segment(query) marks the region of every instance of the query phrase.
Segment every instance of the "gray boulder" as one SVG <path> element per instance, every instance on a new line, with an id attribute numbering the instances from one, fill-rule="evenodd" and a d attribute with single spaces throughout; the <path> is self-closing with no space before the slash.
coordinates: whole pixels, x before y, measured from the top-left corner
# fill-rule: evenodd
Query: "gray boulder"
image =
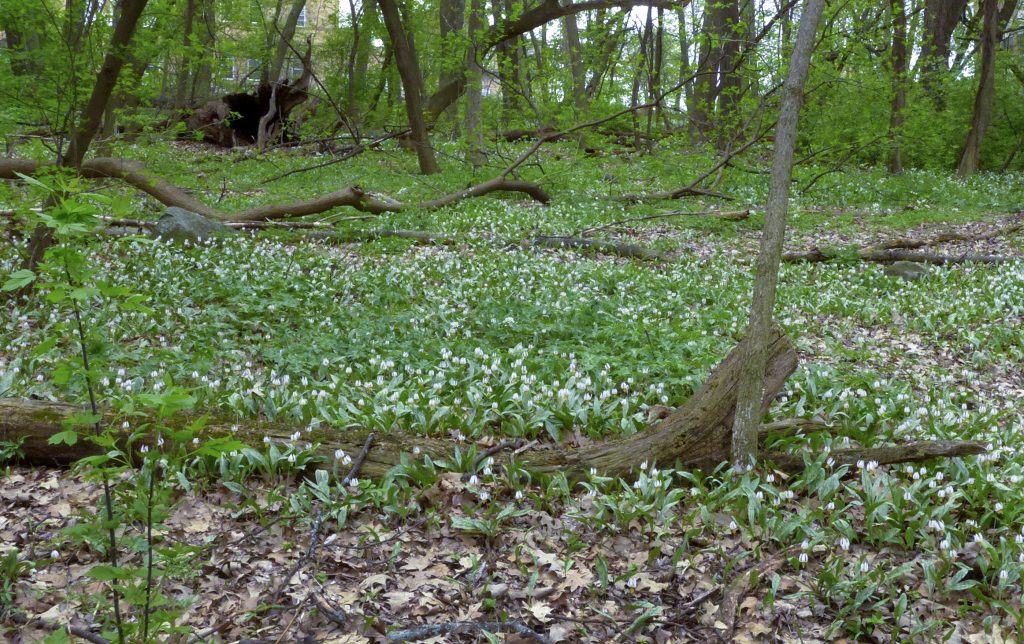
<path id="1" fill-rule="evenodd" d="M 922 277 L 928 273 L 928 269 L 927 265 L 917 262 L 903 261 L 897 261 L 890 265 L 884 267 L 882 272 L 891 277 L 897 277 L 909 281 L 914 281 Z"/>
<path id="2" fill-rule="evenodd" d="M 199 241 L 215 237 L 235 234 L 235 231 L 220 223 L 179 207 L 168 207 L 153 228 L 153 235 L 181 243 L 187 241 L 194 244 Z"/>

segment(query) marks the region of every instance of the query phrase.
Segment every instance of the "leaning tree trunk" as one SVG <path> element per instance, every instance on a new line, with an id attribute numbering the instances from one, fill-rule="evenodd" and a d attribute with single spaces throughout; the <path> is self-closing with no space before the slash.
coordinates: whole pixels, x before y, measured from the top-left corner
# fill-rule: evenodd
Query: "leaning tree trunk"
<path id="1" fill-rule="evenodd" d="M 757 456 L 757 430 L 764 411 L 761 404 L 765 383 L 765 367 L 769 365 L 767 348 L 771 344 L 772 323 L 778 277 L 785 234 L 785 222 L 800 108 L 819 21 L 823 10 L 824 0 L 804 0 L 796 42 L 790 61 L 788 74 L 782 90 L 782 105 L 775 137 L 775 146 L 764 226 L 758 258 L 745 355 L 739 375 L 739 393 L 732 437 L 732 462 L 735 467 L 746 467 L 754 462 Z"/>
<path id="2" fill-rule="evenodd" d="M 571 478 L 582 478 L 592 468 L 608 476 L 629 476 L 636 473 L 644 462 L 695 470 L 711 471 L 728 458 L 737 381 L 745 349 L 742 342 L 708 377 L 704 384 L 685 404 L 640 433 L 578 449 L 555 446 L 527 450 L 517 455 L 529 470 L 541 473 L 564 473 Z M 73 445 L 49 443 L 50 438 L 64 430 L 63 421 L 84 409 L 78 406 L 37 400 L 0 399 L 0 441 L 20 441 L 24 461 L 35 464 L 64 465 L 99 451 L 95 443 L 81 439 Z M 379 479 L 400 461 L 401 455 L 419 452 L 437 460 L 451 456 L 452 441 L 394 431 L 375 436 L 360 474 Z M 881 464 L 984 453 L 985 445 L 979 442 L 920 442 L 880 448 L 835 450 L 829 453 L 837 465 L 873 460 Z M 259 447 L 265 436 L 286 443 L 295 432 L 308 426 L 298 421 L 273 421 L 209 415 L 204 430 L 206 436 L 230 436 Z M 766 410 L 797 366 L 797 355 L 789 339 L 778 328 L 772 330 L 767 349 L 768 361 L 760 410 Z M 332 460 L 337 449 L 356 454 L 366 443 L 368 432 L 362 428 L 322 428 L 303 434 L 303 440 L 319 443 L 318 454 Z M 825 429 L 820 423 L 781 423 L 761 428 L 760 438 L 768 438 L 779 432 L 790 434 L 804 426 L 809 432 Z M 785 471 L 799 471 L 805 465 L 802 454 L 770 453 L 766 455 Z M 120 418 L 105 412 L 103 425 L 120 428 Z M 184 414 L 175 420 L 183 426 L 195 419 Z M 137 426 L 146 420 L 135 417 L 131 422 Z M 145 441 L 134 443 L 137 450 Z"/>
<path id="3" fill-rule="evenodd" d="M 949 45 L 953 32 L 967 5 L 967 0 L 925 0 L 923 26 L 923 40 L 918 64 L 923 87 L 932 97 L 938 108 L 944 107 L 944 98 L 939 90 L 939 76 L 949 72 Z"/>
<path id="4" fill-rule="evenodd" d="M 396 0 L 378 0 L 384 23 L 389 35 L 404 94 L 405 104 L 411 132 L 411 139 L 416 151 L 421 173 L 427 175 L 440 172 L 430 141 L 422 106 L 423 90 L 423 83 L 416 56 L 403 23 Z"/>

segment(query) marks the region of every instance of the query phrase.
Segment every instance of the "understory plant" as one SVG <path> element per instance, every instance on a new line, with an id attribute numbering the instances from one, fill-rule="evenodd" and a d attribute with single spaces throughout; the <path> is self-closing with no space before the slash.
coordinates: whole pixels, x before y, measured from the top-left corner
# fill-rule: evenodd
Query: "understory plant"
<path id="1" fill-rule="evenodd" d="M 160 634 L 175 631 L 174 620 L 180 613 L 180 602 L 164 594 L 158 580 L 172 573 L 172 564 L 181 570 L 195 553 L 185 546 L 162 543 L 160 529 L 181 490 L 189 488 L 185 465 L 197 458 L 210 458 L 241 447 L 241 442 L 226 439 L 200 440 L 205 419 L 197 418 L 177 429 L 170 427 L 170 418 L 194 406 L 195 400 L 185 389 L 157 381 L 150 391 L 138 391 L 124 400 L 104 401 L 98 398 L 96 384 L 105 369 L 104 359 L 109 350 L 99 329 L 90 326 L 90 318 L 105 306 L 120 314 L 152 315 L 142 299 L 124 286 L 98 278 L 90 253 L 90 236 L 104 224 L 99 208 L 120 209 L 115 199 L 81 191 L 76 180 L 56 173 L 46 182 L 29 177 L 22 178 L 44 194 L 46 207 L 36 215 L 38 230 L 47 229 L 53 240 L 36 270 L 24 269 L 12 273 L 1 289 L 43 298 L 52 307 L 49 314 L 57 318 L 49 335 L 32 351 L 36 356 L 58 348 L 78 358 L 61 360 L 50 373 L 53 383 L 87 399 L 87 410 L 69 416 L 62 431 L 50 438 L 50 443 L 72 446 L 81 441 L 93 443 L 92 454 L 76 462 L 88 479 L 99 480 L 103 493 L 96 508 L 84 511 L 83 520 L 64 529 L 63 537 L 74 545 L 85 545 L 100 557 L 88 571 L 89 577 L 107 584 L 110 595 L 93 608 L 111 610 L 104 634 L 119 641 L 149 641 Z M 115 409 L 102 409 L 105 401 Z"/>

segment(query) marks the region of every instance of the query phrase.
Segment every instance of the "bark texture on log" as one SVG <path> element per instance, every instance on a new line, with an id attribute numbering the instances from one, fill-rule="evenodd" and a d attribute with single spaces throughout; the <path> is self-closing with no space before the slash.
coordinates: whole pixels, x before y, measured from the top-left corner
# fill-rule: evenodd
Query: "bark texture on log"
<path id="1" fill-rule="evenodd" d="M 630 476 L 645 462 L 665 467 L 676 465 L 685 469 L 710 471 L 729 458 L 732 419 L 736 401 L 737 374 L 743 349 L 741 344 L 712 372 L 699 390 L 681 407 L 668 411 L 643 432 L 582 448 L 544 446 L 520 452 L 519 456 L 531 471 L 553 474 L 562 471 L 571 478 L 583 478 L 591 467 L 607 476 Z M 64 429 L 63 422 L 73 414 L 85 411 L 81 406 L 57 402 L 0 398 L 0 441 L 24 440 L 22 450 L 26 463 L 62 466 L 99 451 L 92 442 L 82 439 L 72 446 L 48 444 L 50 438 Z M 979 442 L 917 442 L 877 448 L 832 450 L 831 454 L 836 466 L 872 460 L 882 464 L 984 453 L 987 445 Z M 415 448 L 436 460 L 451 456 L 452 440 L 394 431 L 376 435 L 360 471 L 365 476 L 379 479 Z M 288 442 L 293 434 L 307 425 L 297 421 L 270 421 L 258 418 L 243 419 L 215 414 L 208 418 L 204 431 L 207 436 L 232 436 L 258 447 L 266 436 L 278 442 Z M 798 363 L 794 347 L 780 330 L 774 329 L 768 348 L 769 356 L 762 409 L 766 410 Z M 320 444 L 319 453 L 330 461 L 338 448 L 350 454 L 360 453 L 369 433 L 364 428 L 320 428 L 304 435 L 304 439 Z M 782 421 L 761 426 L 760 440 L 778 438 L 828 429 L 819 419 Z M 764 456 L 782 470 L 793 472 L 804 469 L 803 455 L 768 451 Z M 106 426 L 117 426 L 121 420 L 106 412 L 103 422 Z M 184 425 L 195 418 L 184 415 L 174 422 Z"/>
<path id="2" fill-rule="evenodd" d="M 677 463 L 685 469 L 711 470 L 728 458 L 731 421 L 736 399 L 735 387 L 739 352 L 735 348 L 686 403 L 643 432 L 578 449 L 556 446 L 528 451 L 520 455 L 530 470 L 546 473 L 564 472 L 573 477 L 583 476 L 591 467 L 608 476 L 627 476 L 645 462 L 669 466 Z M 27 462 L 65 464 L 92 453 L 96 446 L 82 439 L 72 446 L 48 444 L 49 438 L 62 430 L 62 421 L 82 408 L 74 405 L 34 400 L 0 399 L 0 440 L 15 440 L 24 436 L 23 450 Z M 448 458 L 453 445 L 450 440 L 419 436 L 399 431 L 378 435 L 363 467 L 365 476 L 381 477 L 398 462 L 401 454 L 411 452 L 415 446 L 433 458 Z M 214 416 L 207 424 L 205 431 L 208 435 L 234 435 L 257 446 L 265 436 L 286 442 L 300 423 L 284 421 L 273 422 L 260 419 L 240 419 Z M 765 385 L 764 410 L 768 407 L 797 365 L 796 352 L 788 338 L 776 328 L 769 347 L 769 365 Z M 307 435 L 304 440 L 320 443 L 322 455 L 331 459 L 336 448 L 358 454 L 369 432 L 352 428 L 321 428 Z M 103 422 L 111 426 L 119 420 L 108 415 Z"/>

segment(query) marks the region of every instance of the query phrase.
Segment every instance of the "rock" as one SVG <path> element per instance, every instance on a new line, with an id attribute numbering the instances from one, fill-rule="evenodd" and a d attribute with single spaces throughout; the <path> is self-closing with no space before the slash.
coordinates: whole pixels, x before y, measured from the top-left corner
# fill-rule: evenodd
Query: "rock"
<path id="1" fill-rule="evenodd" d="M 928 273 L 928 267 L 922 263 L 906 261 L 898 261 L 884 267 L 882 272 L 891 277 L 898 277 L 908 281 L 913 281 L 922 277 Z"/>
<path id="2" fill-rule="evenodd" d="M 237 232 L 218 222 L 207 218 L 179 207 L 168 207 L 153 228 L 153 234 L 159 237 L 170 239 L 177 243 L 189 242 L 196 243 L 200 240 L 220 236 L 235 234 Z"/>

